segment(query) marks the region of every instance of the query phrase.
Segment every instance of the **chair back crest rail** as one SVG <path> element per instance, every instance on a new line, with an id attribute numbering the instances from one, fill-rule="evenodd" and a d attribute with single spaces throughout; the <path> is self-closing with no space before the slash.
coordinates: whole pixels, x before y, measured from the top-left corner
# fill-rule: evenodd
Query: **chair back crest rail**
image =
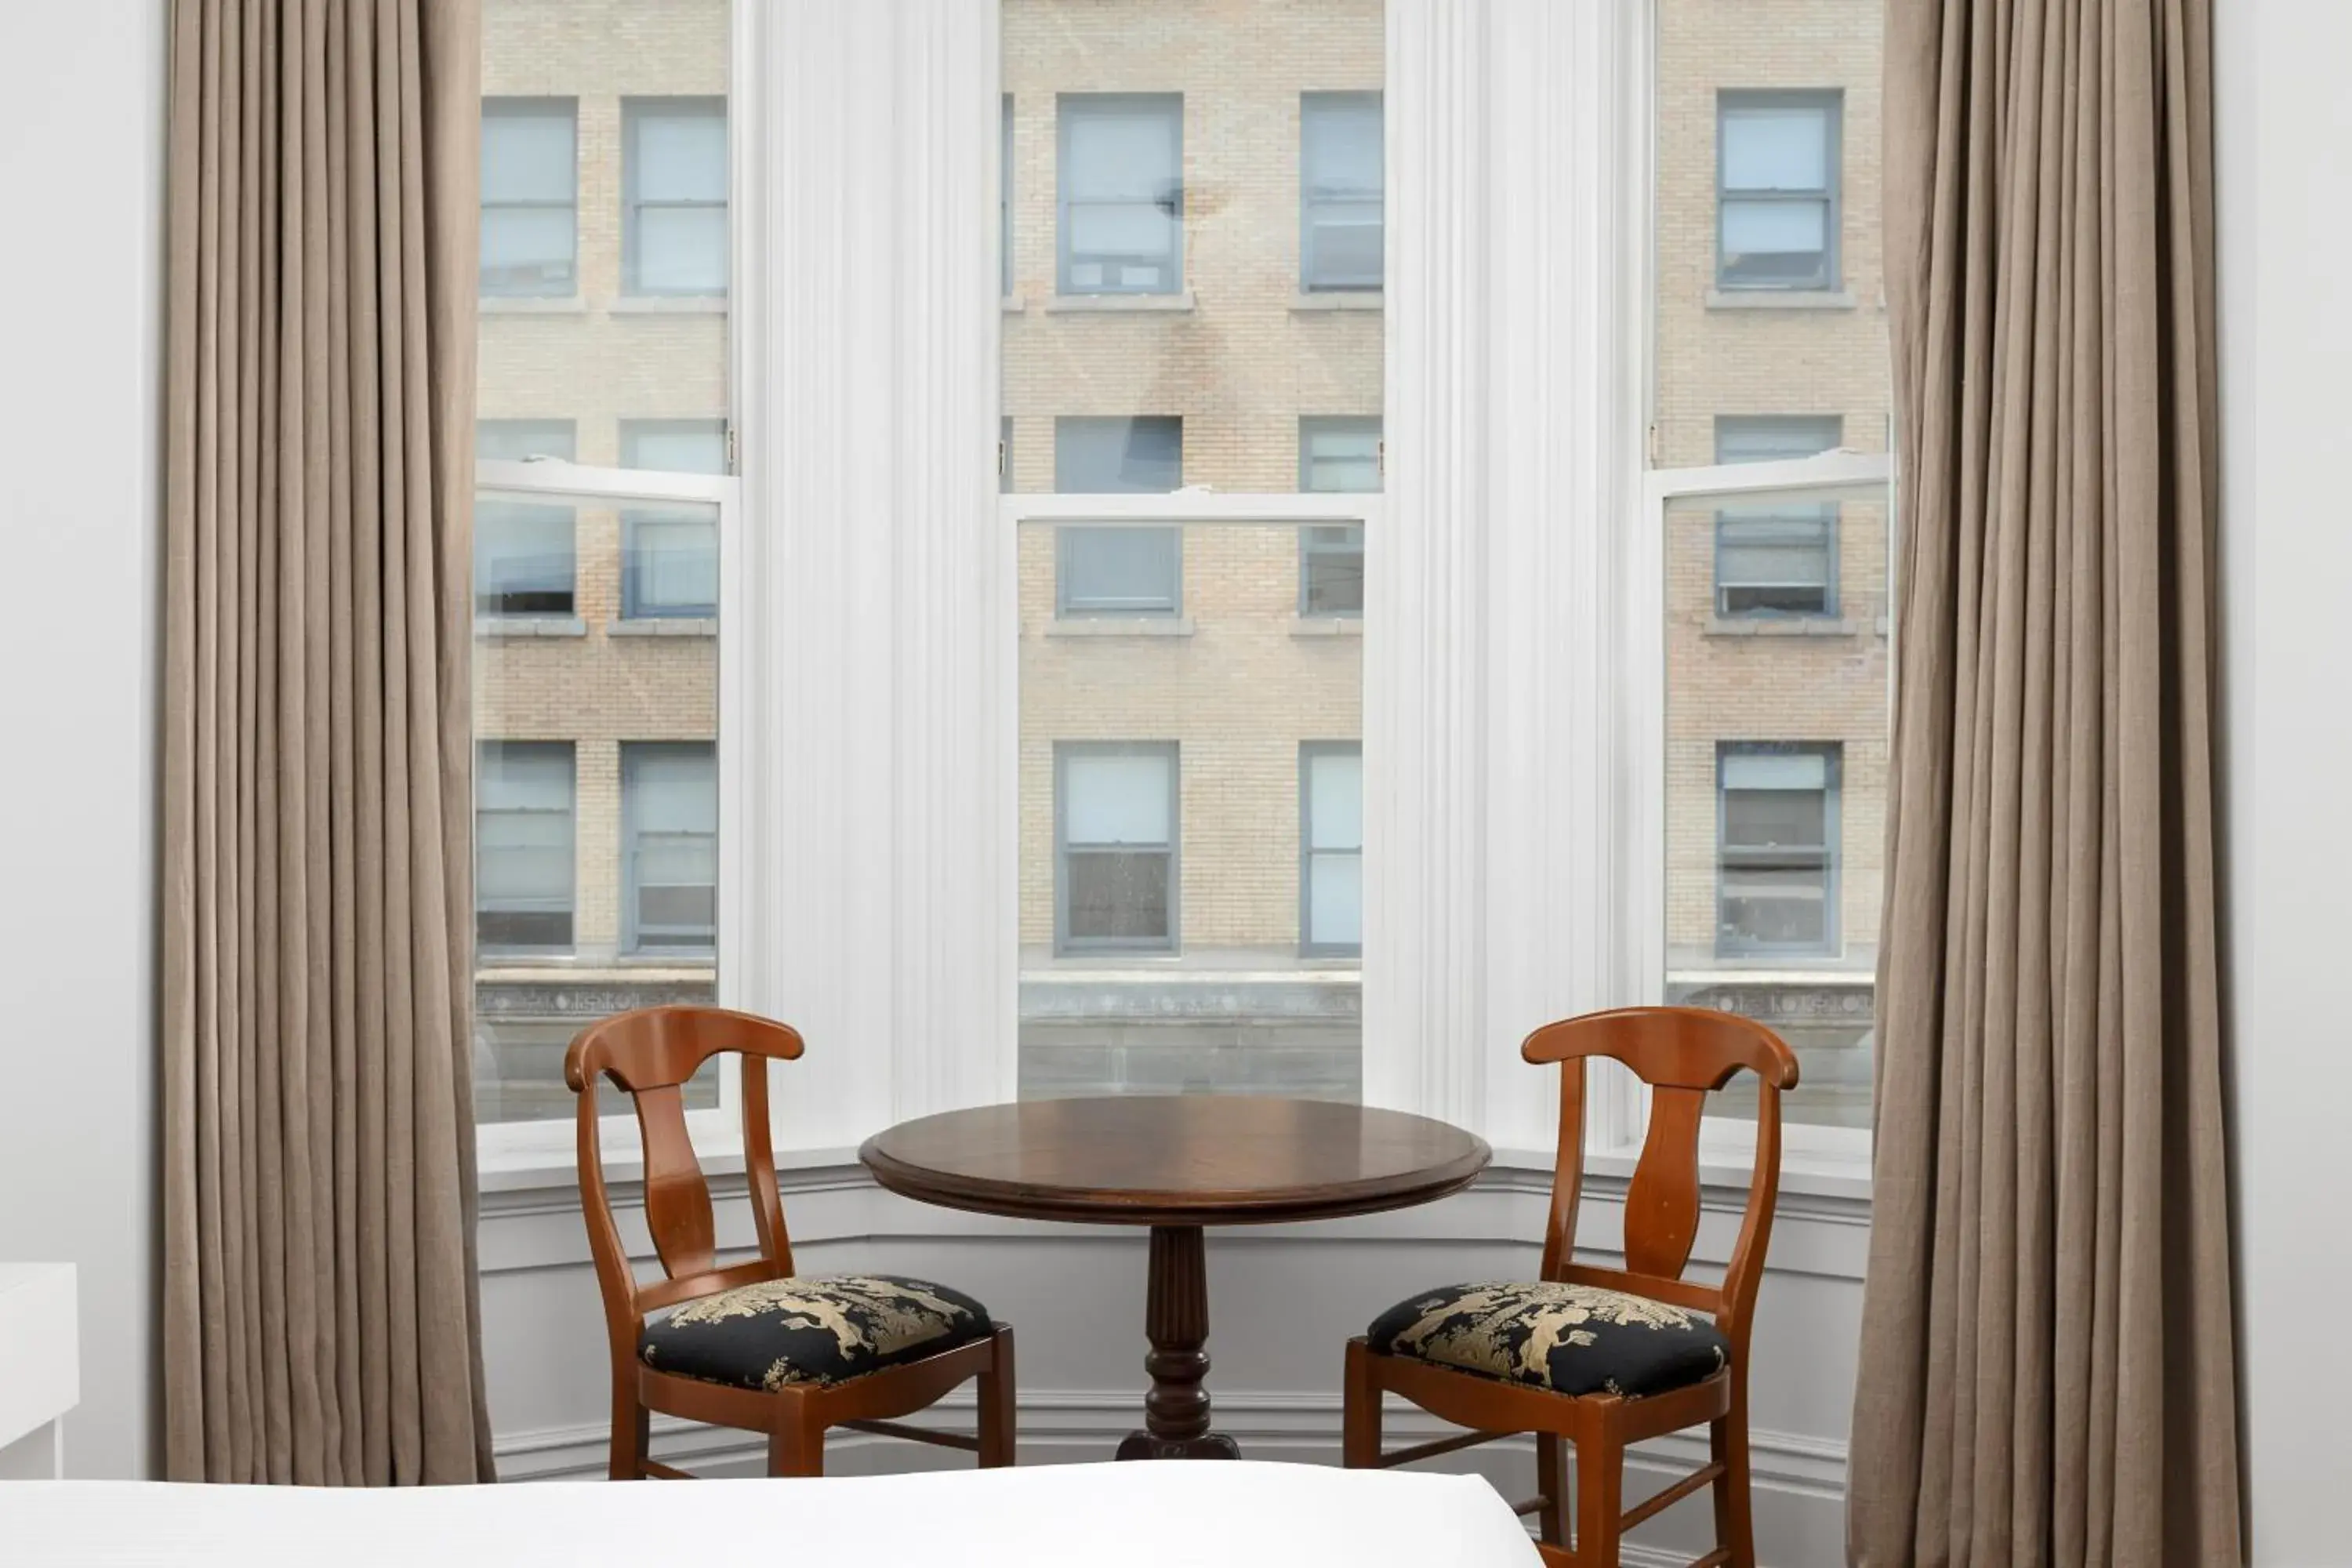
<path id="1" fill-rule="evenodd" d="M 790 1277 L 794 1271 L 774 1164 L 769 1116 L 768 1062 L 797 1059 L 804 1050 L 802 1037 L 786 1024 L 716 1006 L 667 1006 L 619 1014 L 583 1029 L 567 1050 L 563 1076 L 575 1095 L 582 1198 L 599 1282 L 615 1333 L 650 1310 L 743 1284 Z M 682 1088 L 711 1058 L 730 1053 L 740 1057 L 744 1163 L 759 1246 L 757 1258 L 721 1268 L 717 1265 L 714 1208 L 708 1182 L 688 1136 Z M 601 1078 L 630 1095 L 640 1132 L 646 1220 L 665 1279 L 640 1285 L 619 1235 L 603 1172 L 600 1116 L 593 1088 Z"/>
<path id="2" fill-rule="evenodd" d="M 1780 1095 L 1798 1083 L 1795 1054 L 1776 1033 L 1748 1019 L 1701 1008 L 1644 1007 L 1594 1014 L 1546 1025 L 1527 1037 L 1521 1056 L 1531 1064 L 1560 1064 L 1559 1145 L 1541 1265 L 1542 1279 L 1620 1289 L 1712 1314 L 1727 1335 L 1743 1349 L 1771 1225 L 1780 1166 Z M 1593 1056 L 1616 1059 L 1636 1074 L 1652 1090 L 1648 1129 L 1623 1202 L 1623 1269 L 1576 1263 L 1574 1239 L 1582 1178 L 1587 1063 Z M 1727 1086 L 1743 1069 L 1759 1078 L 1756 1153 L 1740 1233 L 1717 1288 L 1684 1280 L 1701 1216 L 1699 1141 L 1706 1096 Z"/>

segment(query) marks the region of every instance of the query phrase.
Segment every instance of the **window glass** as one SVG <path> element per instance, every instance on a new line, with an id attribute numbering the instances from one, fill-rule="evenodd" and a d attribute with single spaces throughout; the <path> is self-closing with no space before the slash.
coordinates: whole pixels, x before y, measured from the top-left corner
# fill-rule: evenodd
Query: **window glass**
<path id="1" fill-rule="evenodd" d="M 1834 289 L 1839 152 L 1836 100 L 1830 94 L 1769 95 L 1727 92 L 1719 98 L 1720 281 L 1726 288 Z"/>
<path id="2" fill-rule="evenodd" d="M 1180 531 L 1174 528 L 1087 526 L 1061 529 L 1058 543 L 1061 612 L 1066 615 L 1175 614 L 1181 605 L 1181 549 Z M 1174 490 L 1181 483 L 1182 433 L 1181 418 L 1160 416 L 1129 418 L 1066 416 L 1055 422 L 1056 490 L 1067 493 L 1145 493 Z"/>
<path id="3" fill-rule="evenodd" d="M 1098 948 L 1167 949 L 1174 944 L 1176 748 L 1167 745 L 1066 747 L 1060 758 L 1062 841 L 1058 894 L 1061 944 L 1067 951 Z"/>
<path id="4" fill-rule="evenodd" d="M 626 180 L 629 205 L 625 238 L 630 293 L 719 296 L 727 288 L 729 243 L 727 121 L 724 100 L 632 101 L 624 106 L 628 132 Z"/>
<path id="5" fill-rule="evenodd" d="M 1382 109 L 1380 95 L 1366 93 L 1307 93 L 1301 100 L 1302 236 L 1302 287 L 1307 290 L 1379 289 L 1384 277 Z"/>
<path id="6" fill-rule="evenodd" d="M 1062 137 L 1062 284 L 1065 291 L 1092 293 L 1174 293 L 1181 288 L 1181 223 L 1184 197 L 1181 150 L 1183 101 L 1178 95 L 1064 94 L 1059 100 Z"/>
<path id="7" fill-rule="evenodd" d="M 1362 786 L 1360 745 L 1353 742 L 1308 743 L 1302 752 L 1305 866 L 1301 944 L 1307 951 L 1340 954 L 1360 952 L 1361 913 Z"/>
<path id="8" fill-rule="evenodd" d="M 575 1101 L 561 1077 L 564 1047 L 584 1025 L 629 1007 L 714 1001 L 717 699 L 717 510 L 704 502 L 626 502 L 562 491 L 551 463 L 521 489 L 485 489 L 478 496 L 473 720 L 484 759 L 477 783 L 478 880 L 487 889 L 476 979 L 476 1115 L 487 1124 L 571 1117 Z M 726 299 L 730 9 L 727 0 L 481 0 L 485 223 L 477 398 L 484 459 L 559 456 L 589 468 L 705 474 L 724 471 L 730 384 Z M 536 276 L 527 289 L 496 281 L 524 252 L 515 232 L 562 235 L 561 287 Z M 563 813 L 536 817 L 499 803 L 513 773 L 551 800 L 555 756 L 563 757 Z M 706 1071 L 685 1087 L 689 1107 L 718 1104 L 718 1076 Z M 561 942 L 547 900 L 562 869 Z"/>
<path id="9" fill-rule="evenodd" d="M 486 99 L 481 136 L 481 291 L 488 296 L 569 296 L 576 290 L 576 105 L 571 99 Z"/>
<path id="10" fill-rule="evenodd" d="M 1381 487 L 1380 466 L 1381 420 L 1377 417 L 1303 416 L 1299 421 L 1300 490 L 1325 492 L 1377 492 Z M 1309 526 L 1302 530 L 1301 616 L 1360 616 L 1363 610 L 1364 539 L 1361 527 Z"/>
<path id="11" fill-rule="evenodd" d="M 1020 1087 L 1024 1095 L 1245 1091 L 1351 1099 L 1360 1088 L 1360 848 L 1346 846 L 1338 805 L 1317 816 L 1307 748 L 1356 746 L 1360 724 L 1366 500 L 1381 485 L 1384 10 L 1382 0 L 1249 5 L 1002 0 L 1003 212 L 1002 396 L 1009 512 L 1043 492 L 1113 498 L 1103 512 L 1018 521 L 1020 765 Z M 1068 760 L 1093 748 L 1142 746 L 1178 759 L 1168 840 L 1091 846 L 1070 838 Z M 1225 497 L 1325 491 L 1330 520 L 1244 523 L 1211 518 Z M 1079 828 L 1089 820 L 1085 767 L 1076 786 Z"/>
<path id="12" fill-rule="evenodd" d="M 624 812 L 628 834 L 627 944 L 635 952 L 711 949 L 716 936 L 718 798 L 714 748 L 708 742 L 625 744 L 623 749 Z"/>
<path id="13" fill-rule="evenodd" d="M 571 506 L 486 500 L 477 504 L 475 519 L 477 615 L 495 616 L 571 616 L 574 610 L 574 513 Z M 575 433 L 569 420 L 497 420 L 478 423 L 477 455 L 481 459 L 521 460 L 534 458 L 573 458 Z"/>
<path id="14" fill-rule="evenodd" d="M 569 950 L 573 941 L 574 775 L 572 749 L 567 742 L 487 742 L 479 748 L 476 790 L 478 943 L 487 952 Z"/>
<path id="15" fill-rule="evenodd" d="M 1803 1076 L 1784 1109 L 1792 1122 L 1869 1127 L 1873 1007 L 1883 866 L 1891 662 L 1890 512 L 1884 485 L 1820 490 L 1681 495 L 1664 513 L 1666 1000 L 1728 1011 L 1768 1023 L 1797 1049 Z M 1655 465 L 1728 479 L 1748 464 L 1795 460 L 1830 450 L 1885 453 L 1892 403 L 1879 246 L 1884 6 L 1875 0 L 1813 0 L 1803 8 L 1706 0 L 1655 0 L 1654 424 Z M 1709 1110 L 1750 1115 L 1754 1089 L 1743 1081 Z"/>

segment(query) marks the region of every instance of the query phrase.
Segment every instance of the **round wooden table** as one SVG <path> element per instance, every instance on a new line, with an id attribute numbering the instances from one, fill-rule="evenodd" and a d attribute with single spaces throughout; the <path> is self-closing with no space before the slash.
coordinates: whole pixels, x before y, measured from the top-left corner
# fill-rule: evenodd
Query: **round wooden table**
<path id="1" fill-rule="evenodd" d="M 866 1140 L 859 1155 L 884 1188 L 943 1206 L 1019 1217 L 1150 1226 L 1145 1331 L 1150 1344 L 1143 1426 L 1119 1445 L 1118 1458 L 1237 1458 L 1234 1440 L 1212 1430 L 1207 1373 L 1208 1301 L 1203 1227 L 1329 1218 L 1420 1205 L 1465 1188 L 1492 1158 L 1485 1141 L 1437 1120 L 1327 1101 L 1233 1096 L 1136 1097 L 1025 1101 L 941 1114 L 902 1123 Z"/>

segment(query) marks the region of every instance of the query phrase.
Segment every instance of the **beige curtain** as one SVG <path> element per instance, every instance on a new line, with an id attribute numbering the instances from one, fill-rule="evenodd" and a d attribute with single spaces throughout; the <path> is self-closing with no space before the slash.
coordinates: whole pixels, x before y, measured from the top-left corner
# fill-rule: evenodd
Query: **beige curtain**
<path id="1" fill-rule="evenodd" d="M 2217 978 L 2212 714 L 2216 419 L 2209 0 L 1888 0 L 1886 243 L 1899 431 L 1900 648 L 1881 998 L 1874 1215 L 1851 1458 L 1850 1554 L 1860 1565 L 2221 1564 L 2241 1557 Z"/>
<path id="2" fill-rule="evenodd" d="M 173 1479 L 342 1484 L 472 1480 L 490 1475 L 475 1275 L 469 1084 L 469 535 L 479 26 L 470 0 L 173 0 L 170 95 L 163 845 L 163 1346 L 167 1471 Z"/>

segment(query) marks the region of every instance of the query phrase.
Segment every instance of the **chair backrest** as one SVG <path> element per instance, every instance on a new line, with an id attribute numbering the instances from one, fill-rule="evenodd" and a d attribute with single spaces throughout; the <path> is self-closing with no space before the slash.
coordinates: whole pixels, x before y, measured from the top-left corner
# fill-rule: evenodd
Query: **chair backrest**
<path id="1" fill-rule="evenodd" d="M 645 1312 L 734 1286 L 791 1276 L 794 1269 L 779 1194 L 770 1131 L 767 1062 L 801 1057 L 803 1038 L 788 1026 L 752 1015 L 712 1007 L 677 1005 L 625 1012 L 591 1026 L 574 1038 L 565 1056 L 565 1081 L 577 1097 L 578 1161 L 582 1205 L 611 1331 L 617 1340 L 625 1333 L 631 1354 Z M 714 1213 L 709 1189 L 688 1133 L 682 1087 L 712 1056 L 740 1054 L 744 1161 L 760 1248 L 759 1258 L 723 1268 L 717 1267 Z M 640 1131 L 646 1218 L 666 1279 L 640 1287 L 614 1220 L 602 1167 L 599 1114 L 593 1087 L 603 1078 L 631 1095 Z"/>
<path id="2" fill-rule="evenodd" d="M 1544 1244 L 1542 1278 L 1622 1289 L 1707 1312 L 1743 1352 L 1771 1225 L 1780 1170 L 1780 1094 L 1799 1082 L 1798 1059 L 1779 1035 L 1750 1020 L 1710 1010 L 1645 1006 L 1589 1015 L 1544 1026 L 1527 1037 L 1521 1055 L 1531 1064 L 1560 1063 L 1560 1124 L 1552 1202 Z M 1622 1270 L 1577 1264 L 1574 1259 L 1575 1229 L 1582 1175 L 1586 1061 L 1596 1055 L 1619 1060 L 1652 1089 L 1648 1131 L 1624 1197 Z M 1744 1068 L 1759 1077 L 1755 1160 L 1741 1229 L 1719 1288 L 1684 1280 L 1700 1216 L 1699 1138 L 1706 1095 L 1725 1087 Z"/>

